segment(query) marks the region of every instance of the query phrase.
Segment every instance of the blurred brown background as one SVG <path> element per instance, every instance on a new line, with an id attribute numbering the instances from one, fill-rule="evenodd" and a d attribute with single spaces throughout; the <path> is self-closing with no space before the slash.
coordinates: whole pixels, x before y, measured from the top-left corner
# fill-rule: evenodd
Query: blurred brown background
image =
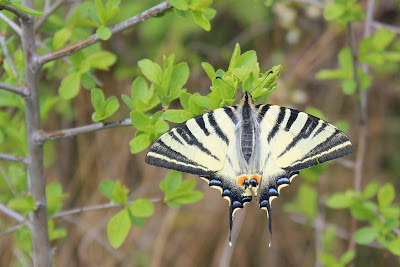
<path id="1" fill-rule="evenodd" d="M 117 66 L 109 72 L 98 72 L 97 76 L 104 84 L 105 96 L 129 94 L 132 80 L 138 76 L 137 61 L 146 57 L 159 63 L 163 54 L 175 53 L 178 61 L 187 61 L 191 70 L 190 78 L 185 87 L 191 93 L 209 94 L 210 81 L 201 68 L 201 62 L 208 62 L 217 68 L 227 69 L 230 56 L 237 42 L 241 45 L 242 51 L 256 50 L 262 71 L 280 63 L 283 68 L 278 87 L 270 96 L 271 103 L 303 110 L 310 106 L 320 109 L 331 122 L 346 120 L 350 123 L 348 135 L 357 148 L 358 103 L 355 96 L 344 96 L 336 81 L 319 81 L 314 76 L 319 70 L 337 68 L 337 54 L 346 43 L 345 27 L 324 21 L 321 8 L 299 2 L 280 2 L 268 9 L 262 1 L 219 1 L 216 5 L 217 13 L 210 32 L 205 32 L 188 20 L 183 20 L 170 13 L 160 18 L 149 19 L 133 29 L 112 37 L 110 41 L 102 44 L 118 56 Z M 120 249 L 115 250 L 108 243 L 106 229 L 108 220 L 118 209 L 87 212 L 57 220 L 58 225 L 67 229 L 69 236 L 55 243 L 55 266 L 285 266 L 314 266 L 316 262 L 316 246 L 320 235 L 312 222 L 283 210 L 284 204 L 295 200 L 296 190 L 303 179 L 300 175 L 291 186 L 282 190 L 281 195 L 272 205 L 273 237 L 268 234 L 266 214 L 253 202 L 236 213 L 233 232 L 235 239 L 231 248 L 228 244 L 229 225 L 228 216 L 228 202 L 199 178 L 197 188 L 205 193 L 204 200 L 175 210 L 159 203 L 155 203 L 156 211 L 143 228 L 132 227 L 128 238 Z M 70 196 L 65 202 L 64 210 L 103 203 L 108 200 L 98 191 L 98 184 L 105 179 L 120 179 L 132 192 L 131 200 L 138 197 L 155 198 L 163 197 L 158 183 L 164 178 L 167 170 L 144 164 L 145 152 L 133 156 L 129 151 L 129 142 L 134 136 L 135 130 L 130 127 L 100 131 L 62 140 L 52 141 L 52 163 L 46 169 L 47 182 L 60 181 Z M 391 182 L 400 189 L 399 169 L 400 149 L 400 75 L 391 73 L 373 73 L 373 82 L 368 94 L 369 131 L 363 185 L 374 180 L 381 184 Z M 353 170 L 338 162 L 329 165 L 328 170 L 316 185 L 322 204 L 326 195 L 335 192 L 343 192 L 353 187 Z M 83 90 L 73 103 L 75 115 L 73 121 L 52 113 L 44 128 L 50 130 L 73 127 L 90 124 L 93 111 L 90 101 L 90 91 Z M 378 248 L 364 246 L 358 247 L 357 266 L 399 266 L 398 258 Z M 344 253 L 348 246 L 347 235 L 351 225 L 350 215 L 345 211 L 323 208 L 326 222 L 335 224 L 342 230 L 336 238 L 337 255 Z M 374 14 L 375 19 L 393 25 L 400 25 L 399 5 L 394 1 L 378 1 Z M 113 121 L 129 117 L 129 109 L 123 103 Z M 363 23 L 354 23 L 354 35 L 356 42 L 362 38 Z M 161 23 L 169 23 L 170 32 L 153 33 Z M 6 244 L 13 235 L 2 238 L 1 243 Z M 355 154 L 348 156 L 345 160 L 354 160 Z M 179 108 L 179 101 L 174 101 L 175 107 Z M 185 173 L 184 178 L 193 178 Z M 272 247 L 267 246 L 271 239 Z"/>

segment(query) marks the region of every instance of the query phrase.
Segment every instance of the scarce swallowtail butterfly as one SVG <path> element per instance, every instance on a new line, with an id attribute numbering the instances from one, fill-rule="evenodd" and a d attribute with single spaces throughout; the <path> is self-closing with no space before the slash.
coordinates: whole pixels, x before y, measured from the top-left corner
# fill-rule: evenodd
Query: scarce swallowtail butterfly
<path id="1" fill-rule="evenodd" d="M 299 174 L 299 170 L 311 167 L 324 162 L 348 155 L 353 152 L 352 143 L 344 133 L 333 125 L 323 120 L 303 112 L 275 105 L 256 105 L 249 92 L 245 92 L 243 97 L 238 106 L 229 106 L 217 109 L 190 119 L 165 133 L 151 145 L 145 160 L 149 164 L 188 173 L 198 175 L 206 180 L 210 186 L 219 189 L 223 197 L 229 200 L 230 240 L 234 213 L 252 200 L 252 196 L 258 196 L 260 208 L 267 211 L 269 228 L 271 233 L 271 201 L 278 197 L 282 188 L 289 185 L 294 177 Z"/>

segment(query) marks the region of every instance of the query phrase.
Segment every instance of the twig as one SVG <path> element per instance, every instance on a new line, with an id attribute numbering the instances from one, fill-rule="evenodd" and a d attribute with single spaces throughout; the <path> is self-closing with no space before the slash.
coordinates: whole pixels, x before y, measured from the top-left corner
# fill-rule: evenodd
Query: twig
<path id="1" fill-rule="evenodd" d="M 125 119 L 121 121 L 112 122 L 108 123 L 95 123 L 90 125 L 82 126 L 74 128 L 60 130 L 49 132 L 43 132 L 37 133 L 35 140 L 39 143 L 43 143 L 49 140 L 59 139 L 60 138 L 71 137 L 79 134 L 91 132 L 99 130 L 107 129 L 112 128 L 128 126 L 131 126 L 132 124 L 130 119 Z"/>
<path id="2" fill-rule="evenodd" d="M 9 208 L 5 205 L 1 203 L 0 204 L 0 212 L 1 212 L 6 215 L 12 218 L 21 224 L 25 225 L 29 228 L 31 228 L 32 225 L 30 223 L 28 219 L 21 215 L 17 212 Z"/>
<path id="3" fill-rule="evenodd" d="M 358 79 L 358 75 L 354 76 L 357 87 L 357 91 L 360 95 L 359 116 L 359 132 L 358 145 L 356 157 L 354 177 L 354 190 L 357 192 L 361 191 L 363 173 L 364 161 L 367 143 L 367 122 L 368 118 L 367 101 L 367 91 L 360 88 L 360 83 Z M 373 13 L 375 4 L 375 0 L 368 0 L 367 6 L 366 17 L 366 21 L 364 27 L 364 38 L 365 38 L 371 35 L 371 27 L 373 20 Z M 351 236 L 349 244 L 349 250 L 355 250 L 356 244 L 353 236 L 357 230 L 357 218 L 352 218 Z M 352 36 L 351 27 L 349 27 L 349 42 L 351 50 L 353 62 L 353 70 L 356 63 L 354 48 L 354 44 Z M 362 68 L 365 73 L 368 73 L 369 69 L 368 64 L 362 64 Z M 355 70 L 357 74 L 357 67 Z"/>
<path id="4" fill-rule="evenodd" d="M 376 21 L 372 21 L 371 26 L 376 29 L 379 29 L 384 27 L 388 29 L 390 31 L 394 32 L 398 34 L 400 34 L 400 27 L 395 26 L 386 24 Z"/>
<path id="5" fill-rule="evenodd" d="M 341 165 L 350 169 L 354 169 L 355 167 L 355 162 L 347 159 L 345 159 L 339 158 L 341 159 L 336 159 L 335 162 Z"/>
<path id="6" fill-rule="evenodd" d="M 35 31 L 37 31 L 40 27 L 53 12 L 65 2 L 68 0 L 59 0 L 55 2 L 55 3 L 48 7 L 46 7 L 49 3 L 49 1 L 46 1 L 45 10 L 44 13 L 38 20 L 35 24 Z"/>
<path id="7" fill-rule="evenodd" d="M 49 217 L 51 219 L 53 219 L 67 216 L 72 215 L 83 212 L 92 211 L 96 210 L 107 209 L 117 207 L 121 207 L 121 205 L 117 203 L 104 203 L 106 204 L 102 204 L 85 207 L 72 209 L 70 210 L 61 211 L 54 215 Z M 157 203 L 162 201 L 162 199 L 148 199 L 154 203 Z M 128 201 L 126 205 L 129 205 L 133 203 L 135 201 Z"/>
<path id="8" fill-rule="evenodd" d="M 23 157 L 19 157 L 7 154 L 0 154 L 0 159 L 7 160 L 15 162 L 21 163 L 25 165 L 29 164 L 27 159 Z"/>
<path id="9" fill-rule="evenodd" d="M 25 225 L 23 224 L 18 224 L 16 225 L 11 227 L 0 233 L 0 238 L 6 235 L 14 232 L 21 228 L 21 227 Z"/>
<path id="10" fill-rule="evenodd" d="M 16 70 L 12 59 L 9 52 L 6 42 L 5 31 L 3 35 L 3 33 L 0 33 L 0 45 L 3 51 L 3 52 L 5 59 L 9 65 L 12 72 L 15 77 L 17 77 L 19 83 L 18 75 Z"/>
<path id="11" fill-rule="evenodd" d="M 0 12 L 0 18 L 8 24 L 20 37 L 22 33 L 21 27 L 16 24 L 16 23 L 10 19 L 4 14 L 2 13 L 4 12 Z"/>
<path id="12" fill-rule="evenodd" d="M 30 15 L 27 14 L 20 11 L 14 7 L 13 6 L 0 4 L 0 10 L 6 10 L 15 14 L 19 18 L 23 20 L 30 20 Z"/>
<path id="13" fill-rule="evenodd" d="M 70 45 L 61 49 L 44 54 L 38 57 L 38 62 L 41 66 L 46 63 L 68 55 L 71 55 L 80 50 L 88 46 L 101 40 L 97 34 L 93 34 L 87 38 L 76 43 Z M 137 24 L 138 23 L 158 14 L 172 7 L 167 1 L 165 1 L 145 11 L 111 27 L 110 28 L 111 32 L 114 34 L 124 30 Z"/>

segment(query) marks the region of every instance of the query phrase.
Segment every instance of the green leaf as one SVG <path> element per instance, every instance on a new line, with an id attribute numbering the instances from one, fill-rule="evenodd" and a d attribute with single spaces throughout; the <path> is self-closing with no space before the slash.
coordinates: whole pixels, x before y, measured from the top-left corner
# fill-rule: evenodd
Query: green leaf
<path id="1" fill-rule="evenodd" d="M 380 208 L 383 208 L 388 205 L 391 204 L 394 199 L 395 195 L 395 191 L 393 185 L 389 183 L 386 183 L 378 192 L 378 203 Z"/>
<path id="2" fill-rule="evenodd" d="M 88 90 L 95 88 L 96 84 L 96 82 L 94 78 L 90 75 L 86 73 L 84 73 L 85 74 L 82 74 L 81 78 L 82 86 L 86 89 L 90 89 Z"/>
<path id="3" fill-rule="evenodd" d="M 129 232 L 131 225 L 129 214 L 127 209 L 123 209 L 111 218 L 107 225 L 107 234 L 111 245 L 115 248 L 119 248 L 125 240 Z"/>
<path id="4" fill-rule="evenodd" d="M 298 202 L 300 209 L 302 213 L 303 214 L 309 218 L 315 218 L 317 215 L 317 205 L 318 197 L 317 192 L 313 187 L 303 184 L 302 184 L 299 189 Z"/>
<path id="5" fill-rule="evenodd" d="M 202 65 L 203 68 L 210 80 L 212 80 L 217 77 L 216 73 L 213 67 L 209 63 L 205 62 L 203 62 Z"/>
<path id="6" fill-rule="evenodd" d="M 65 77 L 62 81 L 59 88 L 59 92 L 60 96 L 64 99 L 71 99 L 73 98 L 79 93 L 81 76 L 78 72 L 73 72 Z"/>
<path id="7" fill-rule="evenodd" d="M 129 190 L 126 186 L 122 185 L 121 184 L 119 181 L 116 181 L 112 192 L 112 200 L 116 202 L 123 206 L 126 204 L 128 196 Z"/>
<path id="8" fill-rule="evenodd" d="M 131 111 L 130 116 L 133 126 L 137 129 L 141 131 L 146 131 L 149 125 L 152 125 L 150 117 L 149 117 L 145 114 L 142 112 L 137 111 L 133 110 L 135 111 Z"/>
<path id="9" fill-rule="evenodd" d="M 191 13 L 196 23 L 204 29 L 204 30 L 209 31 L 210 31 L 211 27 L 209 20 L 205 17 L 204 12 L 200 11 L 191 10 Z"/>
<path id="10" fill-rule="evenodd" d="M 94 108 L 96 112 L 97 113 L 101 116 L 103 116 L 105 113 L 105 98 L 103 93 L 101 89 L 98 89 L 96 88 L 91 90 L 91 101 Z"/>
<path id="11" fill-rule="evenodd" d="M 173 70 L 169 86 L 172 89 L 181 89 L 186 82 L 187 82 L 189 75 L 189 68 L 187 64 L 188 63 L 182 62 L 173 67 Z"/>
<path id="12" fill-rule="evenodd" d="M 398 256 L 400 256 L 400 239 L 398 236 L 398 238 L 390 242 L 388 246 L 389 250 L 394 254 Z"/>
<path id="13" fill-rule="evenodd" d="M 170 109 L 165 111 L 162 117 L 166 120 L 171 122 L 180 123 L 181 123 L 193 117 L 193 114 L 190 112 L 183 110 L 176 110 Z"/>
<path id="14" fill-rule="evenodd" d="M 334 3 L 331 3 L 327 5 L 324 10 L 324 18 L 329 21 L 338 19 L 339 17 L 343 15 L 345 11 L 345 7 L 343 5 Z"/>
<path id="15" fill-rule="evenodd" d="M 365 203 L 356 202 L 351 205 L 350 208 L 351 215 L 357 219 L 362 220 L 370 220 L 375 218 L 376 216 L 371 206 Z"/>
<path id="16" fill-rule="evenodd" d="M 342 48 L 340 52 L 339 53 L 338 58 L 339 64 L 341 68 L 344 73 L 347 73 L 349 78 L 352 77 L 353 73 L 353 62 L 350 47 L 346 46 L 347 47 Z"/>
<path id="17" fill-rule="evenodd" d="M 7 206 L 11 209 L 15 210 L 28 211 L 33 211 L 35 208 L 35 201 L 33 197 L 29 195 L 24 198 L 14 198 L 10 200 L 7 204 Z"/>
<path id="18" fill-rule="evenodd" d="M 354 250 L 350 250 L 348 251 L 341 256 L 340 261 L 343 266 L 347 266 L 355 257 L 355 253 Z"/>
<path id="19" fill-rule="evenodd" d="M 56 213 L 62 209 L 63 205 L 63 200 L 67 198 L 69 194 L 63 194 L 61 184 L 57 182 L 54 182 L 46 186 L 46 192 L 47 208 L 47 212 L 49 216 L 56 214 Z"/>
<path id="20" fill-rule="evenodd" d="M 150 200 L 146 199 L 138 199 L 130 205 L 129 206 L 129 210 L 133 216 L 138 217 L 149 217 L 153 215 L 154 211 L 154 206 L 152 202 Z"/>
<path id="21" fill-rule="evenodd" d="M 111 200 L 113 199 L 112 194 L 114 187 L 115 184 L 114 181 L 110 180 L 105 180 L 101 182 L 99 186 L 99 190 L 100 190 L 102 194 Z"/>
<path id="22" fill-rule="evenodd" d="M 142 72 L 146 77 L 146 78 L 152 82 L 159 84 L 161 84 L 161 80 L 163 76 L 162 74 L 162 70 L 159 65 L 147 59 L 144 59 L 140 61 L 139 60 L 138 64 Z"/>
<path id="23" fill-rule="evenodd" d="M 333 209 L 341 209 L 350 207 L 351 203 L 352 205 L 353 200 L 344 194 L 336 193 L 329 197 L 326 203 L 327 206 Z"/>
<path id="24" fill-rule="evenodd" d="M 154 132 L 159 133 L 164 133 L 169 130 L 169 126 L 168 123 L 163 120 L 159 120 L 155 123 L 154 128 Z"/>
<path id="25" fill-rule="evenodd" d="M 141 227 L 145 226 L 145 218 L 138 217 L 132 216 L 130 216 L 131 224 L 137 227 Z"/>
<path id="26" fill-rule="evenodd" d="M 379 231 L 377 228 L 371 227 L 365 227 L 358 229 L 354 236 L 355 242 L 363 245 L 368 244 L 378 237 Z"/>
<path id="27" fill-rule="evenodd" d="M 344 80 L 341 86 L 344 94 L 349 95 L 353 94 L 356 90 L 356 82 L 352 79 L 346 79 L 348 80 Z"/>
<path id="28" fill-rule="evenodd" d="M 252 51 L 248 51 L 243 54 L 237 59 L 232 67 L 233 68 L 240 68 L 245 66 L 249 68 L 249 71 L 256 63 L 257 65 L 257 56 L 255 51 L 251 50 Z"/>
<path id="29" fill-rule="evenodd" d="M 95 5 L 96 13 L 101 25 L 105 25 L 107 21 L 106 22 L 105 15 L 104 5 L 102 1 L 102 0 L 95 0 Z"/>
<path id="30" fill-rule="evenodd" d="M 368 184 L 362 193 L 361 197 L 362 197 L 363 201 L 364 200 L 368 199 L 374 196 L 375 196 L 379 189 L 379 184 L 376 182 L 372 182 Z"/>
<path id="31" fill-rule="evenodd" d="M 104 26 L 100 26 L 96 31 L 96 33 L 102 41 L 103 40 L 107 40 L 112 36 L 112 32 L 111 31 L 108 27 Z"/>
<path id="32" fill-rule="evenodd" d="M 8 4 L 14 7 L 20 11 L 24 13 L 37 16 L 38 15 L 43 15 L 43 12 L 35 10 L 25 6 L 18 3 L 12 2 L 11 2 Z"/>
<path id="33" fill-rule="evenodd" d="M 376 51 L 381 52 L 385 50 L 394 39 L 396 37 L 396 33 L 388 30 L 384 27 L 376 31 L 372 38 L 372 43 L 375 50 Z"/>
<path id="34" fill-rule="evenodd" d="M 113 54 L 109 52 L 105 51 L 101 51 L 91 55 L 87 58 L 85 62 L 91 67 L 103 70 L 108 70 L 110 66 L 112 66 L 116 61 L 117 57 Z"/>
<path id="35" fill-rule="evenodd" d="M 131 96 L 132 100 L 136 99 L 137 98 L 141 99 L 145 99 L 146 96 L 148 91 L 148 87 L 146 82 L 144 78 L 140 77 L 139 77 L 135 79 L 136 80 L 132 83 L 131 92 Z"/>
<path id="36" fill-rule="evenodd" d="M 140 152 L 147 148 L 151 143 L 151 139 L 149 134 L 145 133 L 147 134 L 142 134 L 137 136 L 132 140 L 130 142 L 130 150 L 132 154 L 135 154 Z"/>
<path id="37" fill-rule="evenodd" d="M 108 98 L 105 104 L 105 114 L 106 118 L 108 118 L 112 116 L 118 109 L 119 107 L 119 103 L 118 99 L 114 96 L 109 98 Z"/>
<path id="38" fill-rule="evenodd" d="M 188 10 L 189 6 L 188 1 L 186 0 L 169 0 L 168 2 L 174 7 L 179 10 Z"/>
<path id="39" fill-rule="evenodd" d="M 348 74 L 343 71 L 344 70 L 338 69 L 334 69 L 336 70 L 323 70 L 319 71 L 316 75 L 316 78 L 320 80 L 333 79 L 344 79 L 348 77 Z"/>
<path id="40" fill-rule="evenodd" d="M 180 172 L 172 170 L 167 174 L 165 179 L 164 180 L 160 182 L 160 188 L 165 194 L 167 196 L 171 195 L 182 181 L 182 175 Z"/>
<path id="41" fill-rule="evenodd" d="M 324 253 L 319 253 L 318 256 L 319 260 L 325 265 L 323 266 L 340 266 L 338 261 L 331 255 L 329 253 L 323 252 Z"/>
<path id="42" fill-rule="evenodd" d="M 175 196 L 175 195 L 169 199 L 168 198 L 168 202 L 175 202 L 181 204 L 188 204 L 200 201 L 204 196 L 202 192 L 198 191 L 192 191 L 188 192 L 185 192 Z"/>
<path id="43" fill-rule="evenodd" d="M 62 28 L 62 29 L 58 31 L 54 34 L 53 43 L 53 49 L 56 50 L 60 49 L 60 48 L 64 47 L 65 43 L 70 39 L 72 33 L 70 29 L 66 28 Z"/>

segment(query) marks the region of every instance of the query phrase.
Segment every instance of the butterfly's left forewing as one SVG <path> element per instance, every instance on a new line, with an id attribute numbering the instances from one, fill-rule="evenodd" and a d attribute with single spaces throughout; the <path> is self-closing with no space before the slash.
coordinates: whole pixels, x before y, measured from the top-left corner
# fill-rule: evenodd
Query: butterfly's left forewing
<path id="1" fill-rule="evenodd" d="M 203 176 L 209 176 L 222 169 L 226 159 L 226 155 L 230 137 L 234 133 L 236 126 L 234 108 L 227 107 L 214 110 L 190 119 L 167 132 L 158 139 L 150 148 L 146 156 L 146 163 L 162 167 Z"/>

